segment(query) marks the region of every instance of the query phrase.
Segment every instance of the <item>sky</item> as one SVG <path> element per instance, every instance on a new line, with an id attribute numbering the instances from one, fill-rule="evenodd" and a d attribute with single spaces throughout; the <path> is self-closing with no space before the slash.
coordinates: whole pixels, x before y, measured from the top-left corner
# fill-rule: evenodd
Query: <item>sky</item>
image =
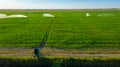
<path id="1" fill-rule="evenodd" d="M 98 8 L 120 8 L 120 0 L 0 0 L 0 9 L 89 9 L 93 8 L 91 9 Z"/>

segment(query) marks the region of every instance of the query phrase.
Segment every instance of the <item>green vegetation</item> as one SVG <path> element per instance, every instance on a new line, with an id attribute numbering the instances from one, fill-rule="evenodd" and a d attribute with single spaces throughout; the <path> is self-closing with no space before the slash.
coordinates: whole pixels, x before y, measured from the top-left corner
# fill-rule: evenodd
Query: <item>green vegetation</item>
<path id="1" fill-rule="evenodd" d="M 50 23 L 51 22 L 53 23 L 49 36 L 48 40 L 46 44 L 46 47 L 60 48 L 69 49 L 120 49 L 120 11 L 118 10 L 7 10 L 0 10 L 0 13 L 13 14 L 23 14 L 28 16 L 28 18 L 17 18 L 9 19 L 11 18 L 5 19 L 0 19 L 0 47 L 30 47 L 30 48 L 39 46 L 40 42 L 42 41 L 43 37 L 45 34 Z M 44 13 L 50 13 L 56 16 L 55 18 L 48 18 L 42 17 L 43 12 Z M 98 16 L 98 14 L 110 14 L 107 16 Z M 91 15 L 90 17 L 86 17 L 85 15 L 86 13 L 90 13 Z"/>
<path id="2" fill-rule="evenodd" d="M 41 58 L 38 60 L 37 58 L 31 57 L 6 57 L 8 58 L 4 57 L 0 57 L 0 66 L 3 67 L 119 67 L 120 65 L 120 59 L 118 58 L 114 59 L 116 58 L 85 58 L 87 59 L 83 58 L 79 59 L 80 58 L 75 59 L 77 58 Z"/>

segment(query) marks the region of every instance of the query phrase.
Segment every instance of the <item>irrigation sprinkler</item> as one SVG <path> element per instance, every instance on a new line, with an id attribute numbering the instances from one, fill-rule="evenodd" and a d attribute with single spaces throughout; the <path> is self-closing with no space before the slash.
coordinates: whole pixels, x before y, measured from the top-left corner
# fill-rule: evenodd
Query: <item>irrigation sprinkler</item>
<path id="1" fill-rule="evenodd" d="M 39 47 L 38 48 L 34 48 L 34 55 L 39 58 L 42 56 L 41 50 L 42 50 L 46 43 L 50 32 L 51 26 L 52 28 L 53 20 L 51 20 L 51 21 L 44 36 L 42 42 L 41 42 Z"/>
<path id="2" fill-rule="evenodd" d="M 86 13 L 86 17 L 89 17 L 91 15 L 88 13 Z"/>

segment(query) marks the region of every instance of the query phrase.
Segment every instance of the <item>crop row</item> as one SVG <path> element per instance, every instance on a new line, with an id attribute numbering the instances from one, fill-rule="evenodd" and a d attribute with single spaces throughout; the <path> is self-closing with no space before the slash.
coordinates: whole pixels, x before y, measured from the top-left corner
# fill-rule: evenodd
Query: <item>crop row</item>
<path id="1" fill-rule="evenodd" d="M 31 57 L 27 58 L 25 58 L 15 57 L 17 58 L 13 57 L 15 58 L 11 57 L 7 58 L 3 57 L 0 57 L 0 66 L 3 67 L 119 67 L 120 65 L 120 59 L 108 58 L 85 58 L 87 59 L 83 58 L 78 58 L 80 59 L 72 58 L 38 58 L 40 59 L 34 58 L 29 58 Z"/>

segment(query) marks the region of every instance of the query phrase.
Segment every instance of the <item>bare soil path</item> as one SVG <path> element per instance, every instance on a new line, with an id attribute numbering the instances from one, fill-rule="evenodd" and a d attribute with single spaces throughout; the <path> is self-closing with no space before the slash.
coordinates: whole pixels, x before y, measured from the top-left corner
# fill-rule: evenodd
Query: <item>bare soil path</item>
<path id="1" fill-rule="evenodd" d="M 79 50 L 81 51 L 77 50 L 67 50 L 57 49 L 45 48 L 41 51 L 43 56 L 50 56 L 50 57 L 54 56 L 52 57 L 56 56 L 71 57 L 116 57 L 117 58 L 118 57 L 119 59 L 120 55 L 120 51 L 118 50 L 110 50 L 112 51 L 108 50 L 100 50 L 102 51 L 98 50 L 97 51 L 95 50 L 90 50 L 92 51 L 88 50 Z M 13 48 L 15 49 L 9 48 L 0 48 L 0 56 L 32 56 L 30 57 L 34 56 L 33 49 L 29 49 L 19 48 Z"/>

